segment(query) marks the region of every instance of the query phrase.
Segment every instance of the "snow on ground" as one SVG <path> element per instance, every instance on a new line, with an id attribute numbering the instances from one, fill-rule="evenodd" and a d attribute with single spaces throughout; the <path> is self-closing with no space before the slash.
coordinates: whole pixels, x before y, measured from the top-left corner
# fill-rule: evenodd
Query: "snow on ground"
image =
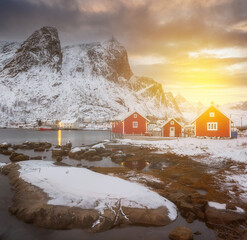
<path id="1" fill-rule="evenodd" d="M 227 181 L 226 185 L 230 187 L 236 185 L 237 183 L 237 185 L 242 191 L 240 195 L 240 198 L 245 202 L 247 202 L 247 171 L 246 174 L 237 175 L 237 174 L 230 175 L 226 176 L 226 181 Z"/>
<path id="2" fill-rule="evenodd" d="M 24 180 L 44 190 L 49 196 L 51 198 L 47 203 L 53 205 L 73 206 L 80 207 L 84 209 L 95 209 L 101 212 L 103 212 L 105 208 L 111 208 L 119 205 L 129 207 L 155 209 L 162 206 L 168 207 L 169 213 L 170 220 L 175 220 L 177 216 L 176 206 L 171 202 L 158 194 L 139 184 L 130 182 L 119 178 L 101 174 L 82 168 L 54 166 L 52 162 L 42 161 L 26 161 L 18 163 L 20 166 L 20 177 Z"/>
<path id="3" fill-rule="evenodd" d="M 232 160 L 241 163 L 247 163 L 247 137 L 242 138 L 222 140 L 210 139 L 187 138 L 183 138 L 155 141 L 136 140 L 124 139 L 119 140 L 123 145 L 124 143 L 150 147 L 148 148 L 155 149 L 154 153 L 160 154 L 169 152 L 180 155 L 186 155 L 192 157 L 194 161 L 199 161 L 204 163 L 210 165 L 227 160 Z M 247 202 L 247 169 L 245 170 L 245 174 L 234 172 L 233 168 L 231 173 L 225 171 L 223 184 L 229 189 L 229 187 L 237 186 L 242 191 L 239 196 L 243 202 Z M 236 193 L 228 191 L 233 195 Z"/>
<path id="4" fill-rule="evenodd" d="M 135 140 L 127 139 L 123 139 L 119 140 L 121 143 L 146 146 L 152 148 L 158 148 L 160 154 L 162 150 L 165 153 L 169 152 L 174 153 L 179 155 L 196 156 L 198 155 L 205 156 L 205 158 L 199 159 L 194 160 L 205 161 L 209 164 L 218 161 L 222 161 L 228 159 L 239 162 L 247 162 L 247 137 L 242 138 L 221 140 L 211 139 L 186 138 L 181 138 L 165 140 L 155 141 Z"/>
<path id="5" fill-rule="evenodd" d="M 215 202 L 208 202 L 208 205 L 211 207 L 221 210 L 226 210 L 226 204 L 223 204 Z M 244 213 L 245 211 L 245 210 L 239 207 L 235 207 L 238 209 L 234 210 L 230 210 L 232 211 L 240 213 Z"/>

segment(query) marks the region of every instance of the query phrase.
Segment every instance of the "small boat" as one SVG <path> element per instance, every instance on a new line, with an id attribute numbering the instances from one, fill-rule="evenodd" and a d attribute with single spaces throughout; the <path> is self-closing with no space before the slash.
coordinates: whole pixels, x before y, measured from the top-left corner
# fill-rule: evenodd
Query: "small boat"
<path id="1" fill-rule="evenodd" d="M 38 129 L 41 131 L 48 131 L 52 130 L 52 128 L 48 126 L 42 126 Z"/>

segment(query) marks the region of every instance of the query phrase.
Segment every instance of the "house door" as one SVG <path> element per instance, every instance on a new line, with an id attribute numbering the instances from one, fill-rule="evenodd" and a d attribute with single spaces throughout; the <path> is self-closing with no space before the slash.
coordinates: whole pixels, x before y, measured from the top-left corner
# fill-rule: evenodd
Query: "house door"
<path id="1" fill-rule="evenodd" d="M 170 127 L 170 137 L 175 137 L 175 128 L 174 127 Z"/>

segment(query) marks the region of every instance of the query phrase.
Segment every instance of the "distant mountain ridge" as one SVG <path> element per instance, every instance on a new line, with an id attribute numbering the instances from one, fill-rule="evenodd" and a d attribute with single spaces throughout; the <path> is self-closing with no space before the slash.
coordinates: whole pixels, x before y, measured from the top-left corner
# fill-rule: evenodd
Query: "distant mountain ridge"
<path id="1" fill-rule="evenodd" d="M 52 27 L 44 27 L 34 32 L 23 44 L 16 43 L 0 42 L 0 85 L 1 89 L 0 96 L 0 122 L 5 123 L 25 121 L 34 121 L 37 119 L 65 119 L 89 117 L 96 121 L 100 116 L 109 119 L 120 113 L 137 110 L 142 112 L 148 115 L 163 119 L 172 116 L 183 120 L 183 116 L 172 94 L 164 92 L 161 84 L 149 78 L 135 76 L 130 67 L 126 49 L 114 38 L 102 43 L 97 43 L 83 44 L 72 46 L 61 47 L 57 30 Z"/>

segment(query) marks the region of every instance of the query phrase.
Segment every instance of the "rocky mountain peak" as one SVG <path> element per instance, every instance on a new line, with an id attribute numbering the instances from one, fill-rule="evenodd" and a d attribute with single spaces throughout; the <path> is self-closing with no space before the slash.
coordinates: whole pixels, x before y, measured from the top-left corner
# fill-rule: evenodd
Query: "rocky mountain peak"
<path id="1" fill-rule="evenodd" d="M 94 46 L 88 50 L 87 55 L 93 67 L 93 73 L 97 75 L 101 75 L 105 77 L 107 79 L 114 82 L 118 82 L 120 76 L 128 80 L 130 79 L 133 74 L 130 67 L 128 59 L 128 55 L 126 49 L 114 38 L 111 39 L 99 45 Z M 105 67 L 103 69 L 102 67 L 102 63 L 105 63 Z"/>
<path id="2" fill-rule="evenodd" d="M 58 35 L 57 28 L 47 26 L 35 31 L 27 40 L 23 42 L 10 61 L 4 66 L 3 70 L 7 70 L 9 74 L 14 76 L 21 72 L 26 72 L 34 66 L 42 65 L 47 66 L 53 70 L 60 71 L 62 62 L 62 57 L 60 41 Z"/>

